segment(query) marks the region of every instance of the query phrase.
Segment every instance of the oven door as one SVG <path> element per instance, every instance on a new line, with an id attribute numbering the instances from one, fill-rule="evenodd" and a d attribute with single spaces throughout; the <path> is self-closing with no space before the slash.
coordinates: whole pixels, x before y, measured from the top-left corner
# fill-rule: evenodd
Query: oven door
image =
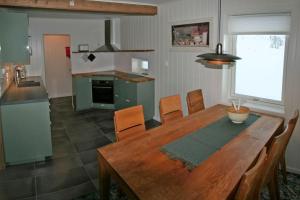
<path id="1" fill-rule="evenodd" d="M 93 103 L 112 104 L 114 104 L 114 96 L 113 81 L 94 80 L 92 82 L 92 93 Z"/>

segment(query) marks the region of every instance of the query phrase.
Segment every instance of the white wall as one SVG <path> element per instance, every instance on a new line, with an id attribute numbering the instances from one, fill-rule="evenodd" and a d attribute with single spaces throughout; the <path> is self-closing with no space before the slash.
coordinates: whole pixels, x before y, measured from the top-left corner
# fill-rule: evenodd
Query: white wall
<path id="1" fill-rule="evenodd" d="M 176 22 L 206 18 L 213 18 L 213 42 L 212 47 L 216 46 L 217 22 L 217 0 L 183 0 L 176 2 L 171 2 L 159 5 L 158 15 L 153 17 L 145 17 L 127 16 L 121 18 L 121 44 L 123 48 L 154 48 L 156 51 L 151 61 L 156 80 L 156 113 L 156 118 L 158 115 L 158 101 L 161 97 L 177 93 L 181 95 L 185 113 L 187 111 L 185 102 L 185 98 L 187 91 L 197 88 L 203 89 L 206 106 L 210 106 L 222 101 L 222 70 L 208 69 L 195 62 L 196 56 L 203 52 L 175 51 L 169 48 L 171 35 L 170 30 L 170 23 Z M 292 29 L 289 43 L 286 84 L 285 115 L 287 117 L 291 115 L 293 110 L 300 107 L 300 91 L 298 87 L 300 84 L 300 28 L 299 19 L 300 1 L 296 0 L 227 0 L 223 1 L 223 18 L 226 23 L 226 16 L 233 14 L 266 13 L 284 11 L 290 11 L 292 14 Z M 299 122 L 287 150 L 287 163 L 289 170 L 300 173 L 300 158 L 298 154 L 300 150 L 300 122 Z"/>
<path id="2" fill-rule="evenodd" d="M 153 63 L 155 56 L 156 53 L 154 52 L 123 52 L 121 53 L 115 53 L 115 57 L 114 64 L 116 70 L 128 72 L 132 72 L 132 66 L 131 59 L 134 58 L 138 58 L 144 60 L 148 60 L 149 62 L 149 76 L 154 76 L 154 69 L 156 68 L 155 63 Z"/>
<path id="3" fill-rule="evenodd" d="M 205 18 L 211 18 L 217 14 L 217 4 L 207 0 L 195 0 L 187 2 L 187 0 L 178 2 L 162 4 L 159 8 L 158 15 L 153 17 L 144 16 L 140 17 L 130 16 L 121 18 L 121 46 L 125 49 L 155 49 L 155 52 L 150 61 L 150 69 L 153 73 L 156 79 L 156 95 L 155 114 L 158 119 L 158 100 L 162 97 L 174 94 L 181 94 L 185 114 L 187 114 L 187 109 L 185 101 L 186 93 L 190 90 L 202 88 L 205 98 L 205 102 L 206 106 L 210 106 L 219 102 L 221 98 L 221 82 L 222 72 L 218 70 L 207 69 L 195 62 L 196 56 L 202 51 L 176 51 L 170 49 L 170 26 L 173 23 L 189 20 L 195 20 Z M 216 23 L 213 19 L 213 29 L 216 29 Z M 215 44 L 215 40 L 213 40 L 213 47 Z"/>
<path id="4" fill-rule="evenodd" d="M 93 50 L 100 46 L 104 44 L 104 19 L 73 19 L 51 18 L 29 18 L 29 34 L 31 37 L 31 43 L 33 55 L 31 57 L 31 64 L 27 67 L 28 75 L 33 76 L 35 75 L 44 77 L 44 63 L 43 34 L 69 34 L 71 37 L 71 51 L 78 51 L 78 44 L 89 44 L 90 50 Z M 114 64 L 113 55 L 109 54 L 102 54 L 96 55 L 96 60 L 93 62 L 85 62 L 79 57 L 83 54 L 72 54 L 71 60 L 72 62 L 72 73 L 112 69 Z"/>

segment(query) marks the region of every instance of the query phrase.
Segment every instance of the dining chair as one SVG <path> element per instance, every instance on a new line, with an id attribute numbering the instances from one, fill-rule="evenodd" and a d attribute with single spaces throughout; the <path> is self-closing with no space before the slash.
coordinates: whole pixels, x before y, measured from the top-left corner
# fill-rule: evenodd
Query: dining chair
<path id="1" fill-rule="evenodd" d="M 284 183 L 287 183 L 286 168 L 286 162 L 285 155 L 286 149 L 292 134 L 297 122 L 299 115 L 299 110 L 296 110 L 294 113 L 294 114 L 293 118 L 289 120 L 288 125 L 290 125 L 292 130 L 291 129 L 291 134 L 289 136 L 286 142 L 285 148 L 284 148 L 282 156 L 280 160 L 281 173 L 282 173 Z"/>
<path id="2" fill-rule="evenodd" d="M 268 186 L 269 191 L 271 199 L 272 200 L 278 200 L 280 199 L 280 195 L 278 185 L 278 170 L 279 164 L 282 159 L 282 157 L 285 152 L 286 147 L 292 134 L 296 124 L 298 118 L 299 112 L 296 111 L 294 116 L 289 121 L 286 128 L 285 129 L 281 134 L 275 137 L 274 138 L 271 143 L 270 147 L 267 153 L 266 168 L 266 170 L 264 174 L 263 183 L 264 186 Z"/>
<path id="3" fill-rule="evenodd" d="M 182 107 L 181 100 L 179 95 L 175 95 L 166 97 L 160 99 L 159 107 L 160 111 L 160 115 L 161 123 L 163 124 L 179 119 L 183 117 Z"/>
<path id="4" fill-rule="evenodd" d="M 262 188 L 263 180 L 263 176 L 262 176 L 264 172 L 266 159 L 267 156 L 266 151 L 266 147 L 264 147 L 259 156 L 255 165 L 244 174 L 240 182 L 239 187 L 236 194 L 234 199 L 237 200 L 259 200 L 260 198 L 260 192 Z"/>
<path id="5" fill-rule="evenodd" d="M 143 132 L 146 130 L 145 127 L 144 115 L 143 111 L 143 107 L 142 105 L 138 105 L 117 111 L 115 111 L 114 120 L 115 132 L 117 141 L 123 140 L 136 134 L 139 132 Z"/>
<path id="6" fill-rule="evenodd" d="M 186 98 L 188 109 L 189 114 L 193 114 L 194 113 L 202 110 L 205 109 L 203 96 L 202 91 L 201 89 L 196 89 L 198 90 L 195 90 L 188 92 Z"/>
<path id="7" fill-rule="evenodd" d="M 183 117 L 183 115 L 180 97 L 179 95 L 174 95 L 172 96 L 164 97 L 160 99 L 159 104 L 159 111 L 161 123 L 163 124 L 179 119 Z"/>

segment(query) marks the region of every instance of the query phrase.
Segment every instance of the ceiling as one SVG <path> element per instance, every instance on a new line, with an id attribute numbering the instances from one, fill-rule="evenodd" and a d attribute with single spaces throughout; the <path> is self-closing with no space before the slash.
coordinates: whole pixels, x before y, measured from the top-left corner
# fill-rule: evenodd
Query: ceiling
<path id="1" fill-rule="evenodd" d="M 4 9 L 7 10 L 12 10 L 16 12 L 24 12 L 28 13 L 29 17 L 31 17 L 36 18 L 34 17 L 43 18 L 56 18 L 77 19 L 104 19 L 118 17 L 122 16 L 122 14 L 111 14 L 99 13 L 79 12 L 68 12 L 56 10 L 56 11 L 52 10 L 50 11 L 46 10 L 32 9 L 24 9 L 16 8 L 18 9 L 10 8 L 0 8 L 0 11 Z M 175 1 L 180 1 L 178 0 L 87 0 L 90 1 L 100 1 L 124 3 L 140 4 L 151 5 L 155 5 L 168 2 Z"/>

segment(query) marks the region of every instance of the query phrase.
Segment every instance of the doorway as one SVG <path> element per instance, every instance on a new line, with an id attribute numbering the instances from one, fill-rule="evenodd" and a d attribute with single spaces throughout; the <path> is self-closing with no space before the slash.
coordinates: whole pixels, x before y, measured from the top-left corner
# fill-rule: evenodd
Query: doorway
<path id="1" fill-rule="evenodd" d="M 71 64 L 70 57 L 67 56 L 67 52 L 66 48 L 70 47 L 70 35 L 50 35 L 46 34 L 48 35 L 44 35 L 44 48 L 45 70 L 45 77 L 46 87 L 50 98 L 55 98 L 59 97 L 72 96 L 72 83 Z"/>

